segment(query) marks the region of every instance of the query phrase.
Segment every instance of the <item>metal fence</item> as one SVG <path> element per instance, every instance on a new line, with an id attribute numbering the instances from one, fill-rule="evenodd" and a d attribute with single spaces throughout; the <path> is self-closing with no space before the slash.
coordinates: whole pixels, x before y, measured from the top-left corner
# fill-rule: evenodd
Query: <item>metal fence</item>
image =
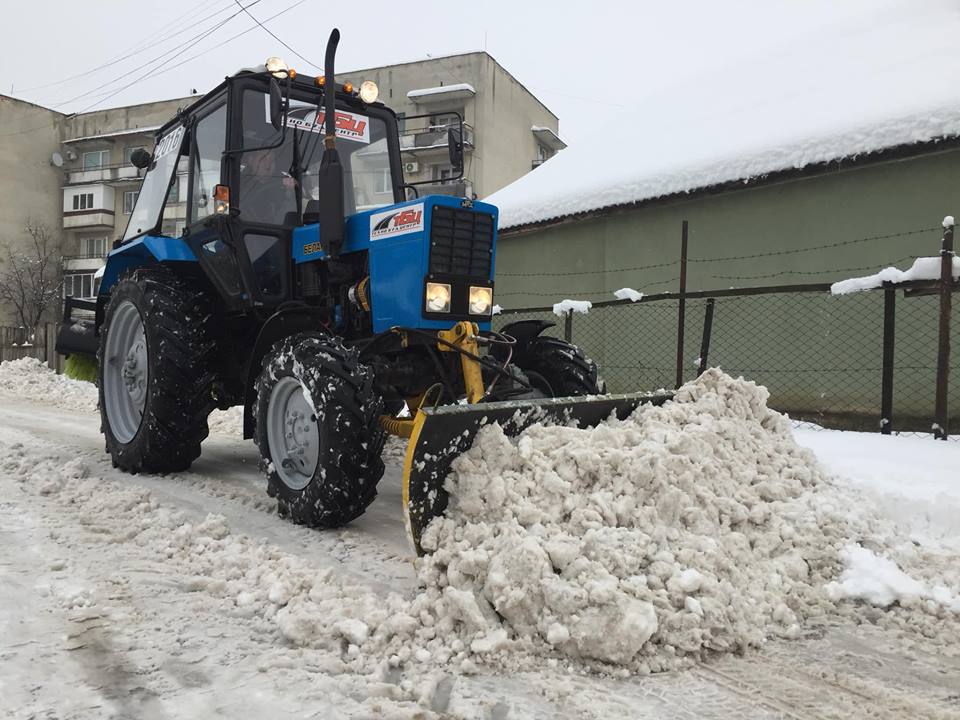
<path id="1" fill-rule="evenodd" d="M 568 313 L 558 318 L 549 307 L 506 310 L 495 318 L 495 330 L 522 318 L 551 319 L 558 324 L 546 332 L 579 344 L 598 365 L 611 393 L 674 387 L 678 380 L 693 380 L 707 365 L 758 382 L 770 390 L 770 405 L 798 420 L 825 427 L 892 432 L 931 432 L 936 419 L 940 307 L 938 280 L 838 296 L 830 295 L 829 285 L 784 286 L 690 293 L 682 298 L 678 292 L 645 296 L 639 301 L 596 302 L 587 314 Z M 953 382 L 947 394 L 948 425 L 960 430 L 960 353 L 954 353 L 950 366 Z M 960 337 L 960 314 L 953 312 L 950 322 L 952 338 Z M 683 349 L 678 354 L 679 327 L 683 327 Z M 683 325 L 679 324 L 681 298 L 685 307 Z"/>

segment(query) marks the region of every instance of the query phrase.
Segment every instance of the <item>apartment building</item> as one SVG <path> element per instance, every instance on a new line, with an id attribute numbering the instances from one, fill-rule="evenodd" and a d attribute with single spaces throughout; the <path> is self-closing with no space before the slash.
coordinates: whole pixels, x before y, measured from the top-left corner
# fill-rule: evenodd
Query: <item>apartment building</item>
<path id="1" fill-rule="evenodd" d="M 0 95 L 0 231 L 6 239 L 21 236 L 25 213 L 60 235 L 65 259 L 64 295 L 88 297 L 96 295 L 100 270 L 115 239 L 122 236 L 136 199 L 143 172 L 129 164 L 130 154 L 138 148 L 152 149 L 156 130 L 196 96 L 69 115 Z M 485 197 L 525 174 L 565 146 L 558 136 L 558 118 L 486 52 L 476 52 L 337 74 L 340 81 L 374 80 L 380 88 L 380 100 L 400 114 L 402 152 L 406 182 L 422 182 L 419 194 L 448 194 L 466 197 Z M 186 213 L 186 170 L 172 186 L 163 232 L 175 236 L 183 232 Z M 459 178 L 451 170 L 447 149 L 447 131 L 457 126 L 463 118 L 464 172 Z M 372 203 L 391 191 L 388 179 L 372 188 Z M 0 325 L 7 321 L 5 309 L 0 307 Z"/>

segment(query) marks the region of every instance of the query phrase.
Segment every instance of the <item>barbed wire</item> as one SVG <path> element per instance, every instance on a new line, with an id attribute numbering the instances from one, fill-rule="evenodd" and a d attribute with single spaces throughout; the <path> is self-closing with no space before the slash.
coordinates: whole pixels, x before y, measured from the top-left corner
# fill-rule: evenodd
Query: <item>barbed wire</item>
<path id="1" fill-rule="evenodd" d="M 723 262 L 806 253 L 880 240 L 911 236 L 941 230 L 940 226 L 931 226 L 892 233 L 868 236 L 808 247 L 787 249 L 735 256 L 720 256 L 705 258 L 688 258 L 687 263 Z M 594 270 L 557 272 L 521 273 L 497 272 L 498 277 L 563 277 L 597 275 L 657 269 L 679 265 L 680 259 L 666 262 L 618 268 Z M 747 279 L 747 277 L 737 278 L 731 276 L 730 279 Z M 815 271 L 825 273 L 832 271 Z M 719 278 L 724 276 L 712 276 Z"/>
<path id="2" fill-rule="evenodd" d="M 796 254 L 851 245 L 865 242 L 909 236 L 926 233 L 942 229 L 939 225 L 912 230 L 880 235 L 870 236 L 803 248 L 798 248 L 737 256 L 727 256 L 707 258 L 688 258 L 688 262 L 694 263 L 703 262 L 717 262 L 730 261 Z"/>
<path id="3" fill-rule="evenodd" d="M 545 292 L 528 291 L 500 292 L 496 293 L 496 297 L 500 298 L 519 295 L 525 295 L 543 297 L 554 297 L 562 299 L 563 295 L 593 295 L 597 296 L 602 295 L 613 295 L 614 289 L 606 289 L 604 290 L 578 291 L 564 291 L 560 290 Z M 644 288 L 656 287 L 662 285 L 677 282 L 681 279 L 677 276 L 672 278 L 643 284 Z"/>
<path id="4" fill-rule="evenodd" d="M 571 272 L 546 273 L 511 273 L 497 272 L 497 277 L 558 277 L 603 274 L 625 272 L 654 269 L 673 266 L 679 264 L 680 259 L 661 263 L 620 268 L 599 270 Z"/>
<path id="5" fill-rule="evenodd" d="M 746 280 L 765 279 L 784 276 L 785 275 L 821 275 L 837 273 L 854 272 L 875 269 L 879 267 L 888 267 L 909 260 L 915 259 L 916 255 L 910 254 L 897 259 L 883 263 L 878 263 L 860 267 L 842 268 L 836 268 L 824 270 L 786 270 L 773 273 L 737 276 L 733 275 L 710 275 L 711 278 L 722 280 Z"/>

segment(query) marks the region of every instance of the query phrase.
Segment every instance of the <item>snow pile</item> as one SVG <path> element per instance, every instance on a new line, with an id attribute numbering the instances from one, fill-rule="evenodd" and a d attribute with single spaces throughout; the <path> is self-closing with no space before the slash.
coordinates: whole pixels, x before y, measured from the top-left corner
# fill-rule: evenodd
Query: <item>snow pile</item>
<path id="1" fill-rule="evenodd" d="M 752 48 L 732 53 L 726 62 L 707 64 L 697 76 L 678 76 L 667 63 L 660 88 L 654 85 L 623 101 L 631 105 L 621 111 L 597 110 L 591 133 L 530 173 L 485 199 L 500 208 L 499 227 L 503 229 L 694 190 L 890 148 L 960 134 L 960 89 L 942 81 L 960 71 L 960 56 L 954 39 L 960 30 L 960 17 L 952 0 L 930 0 L 922 4 L 905 0 L 883 0 L 875 2 L 804 4 L 804 23 L 771 23 L 766 32 L 757 32 Z M 619 137 L 613 162 L 597 163 L 597 158 L 608 157 L 612 137 Z M 703 108 L 709 108 L 709 124 L 705 127 Z"/>
<path id="2" fill-rule="evenodd" d="M 59 407 L 70 410 L 91 411 L 97 410 L 98 394 L 96 386 L 89 382 L 74 380 L 63 375 L 58 375 L 43 362 L 34 358 L 23 358 L 0 363 L 0 396 L 4 396 Z"/>
<path id="3" fill-rule="evenodd" d="M 472 449 L 458 459 L 448 483 L 455 496 L 448 516 L 432 523 L 422 541 L 435 552 L 418 563 L 419 592 L 407 595 L 360 583 L 347 562 L 318 566 L 316 558 L 299 557 L 232 530 L 221 515 L 195 519 L 161 505 L 146 488 L 109 478 L 107 461 L 76 457 L 72 450 L 0 438 L 0 478 L 17 481 L 21 490 L 60 504 L 86 536 L 130 546 L 186 591 L 215 599 L 223 614 L 256 620 L 279 645 L 311 648 L 316 665 L 345 683 L 350 676 L 365 676 L 364 702 L 387 690 L 394 700 L 430 704 L 439 668 L 470 674 L 481 664 L 522 669 L 564 666 L 625 673 L 665 670 L 713 653 L 740 652 L 773 636 L 798 637 L 812 616 L 860 613 L 863 607 L 848 598 L 875 597 L 845 550 L 856 542 L 898 567 L 921 588 L 913 594 L 888 566 L 882 581 L 896 596 L 894 604 L 872 609 L 871 621 L 926 635 L 945 653 L 960 643 L 954 599 L 960 594 L 960 564 L 954 555 L 938 555 L 908 542 L 898 544 L 877 517 L 850 513 L 860 502 L 824 477 L 812 454 L 794 443 L 787 418 L 767 409 L 765 389 L 712 370 L 679 390 L 676 401 L 659 408 L 642 407 L 625 421 L 609 420 L 595 429 L 533 426 L 516 439 L 505 438 L 497 425 L 484 428 Z M 388 446 L 389 456 L 402 456 L 402 440 Z"/>
<path id="4" fill-rule="evenodd" d="M 644 297 L 644 293 L 643 293 L 631 288 L 622 288 L 614 291 L 614 296 L 620 300 L 629 300 L 633 302 L 638 302 Z"/>
<path id="5" fill-rule="evenodd" d="M 243 406 L 235 406 L 223 411 L 216 409 L 212 411 L 207 420 L 209 431 L 213 433 L 232 435 L 238 437 L 242 437 L 243 423 Z"/>
<path id="6" fill-rule="evenodd" d="M 573 312 L 583 314 L 587 314 L 592 307 L 591 301 L 580 301 L 569 299 L 565 299 L 560 302 L 553 305 L 553 313 L 561 317 Z"/>
<path id="7" fill-rule="evenodd" d="M 798 637 L 805 619 L 835 611 L 834 600 L 823 588 L 841 572 L 841 550 L 855 537 L 867 536 L 885 543 L 877 518 L 850 512 L 858 504 L 824 475 L 812 454 L 795 443 L 787 418 L 766 408 L 767 390 L 714 369 L 679 390 L 675 401 L 662 407 L 643 406 L 625 421 L 609 421 L 593 430 L 534 426 L 512 441 L 495 425 L 483 428 L 471 450 L 457 459 L 448 486 L 454 499 L 446 517 L 432 522 L 422 541 L 430 552 L 419 571 L 432 622 L 445 630 L 452 616 L 465 644 L 477 653 L 558 653 L 581 660 L 617 664 L 639 672 L 665 670 L 712 653 L 741 651 L 772 636 Z"/>
<path id="8" fill-rule="evenodd" d="M 907 607 L 922 599 L 929 599 L 944 606 L 953 612 L 960 613 L 960 597 L 943 584 L 929 588 L 906 573 L 893 561 L 857 544 L 846 546 L 840 553 L 846 567 L 839 580 L 826 585 L 825 590 L 832 599 L 852 598 L 865 600 L 875 606 L 886 607 L 896 602 Z"/>
<path id="9" fill-rule="evenodd" d="M 941 278 L 941 257 L 917 257 L 908 270 L 902 271 L 894 267 L 888 267 L 872 275 L 844 280 L 836 282 L 831 285 L 831 294 L 836 295 L 843 295 L 865 290 L 880 288 L 886 282 L 897 284 L 915 280 L 933 280 Z M 960 258 L 952 257 L 952 275 L 954 279 L 960 279 Z"/>

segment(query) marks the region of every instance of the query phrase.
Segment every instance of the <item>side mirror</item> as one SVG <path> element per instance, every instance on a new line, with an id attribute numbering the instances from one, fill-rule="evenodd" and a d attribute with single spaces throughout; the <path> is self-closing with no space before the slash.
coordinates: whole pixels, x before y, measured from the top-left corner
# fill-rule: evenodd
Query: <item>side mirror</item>
<path id="1" fill-rule="evenodd" d="M 450 164 L 456 172 L 463 172 L 463 144 L 459 129 L 450 128 L 448 131 L 448 147 Z"/>
<path id="2" fill-rule="evenodd" d="M 139 169 L 144 169 L 148 167 L 152 161 L 152 154 L 142 148 L 138 148 L 130 153 L 130 161 L 133 166 Z"/>
<path id="3" fill-rule="evenodd" d="M 269 95 L 270 121 L 275 130 L 280 131 L 283 124 L 283 96 L 279 85 L 276 79 L 271 78 L 269 86 Z"/>

